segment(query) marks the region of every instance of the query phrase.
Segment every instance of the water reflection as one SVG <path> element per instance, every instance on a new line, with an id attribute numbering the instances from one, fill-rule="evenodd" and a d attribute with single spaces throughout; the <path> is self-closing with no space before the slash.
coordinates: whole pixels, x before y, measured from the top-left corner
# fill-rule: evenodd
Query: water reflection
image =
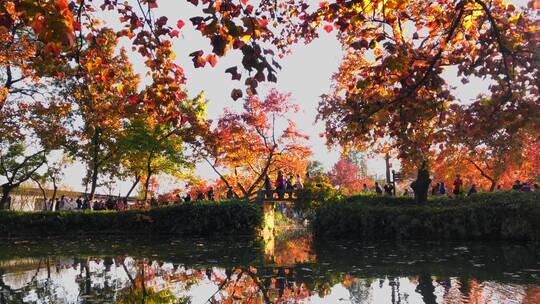
<path id="1" fill-rule="evenodd" d="M 413 243 L 408 245 L 388 243 L 357 244 L 343 241 L 325 245 L 316 244 L 311 248 L 297 248 L 284 255 L 277 254 L 272 259 L 256 254 L 265 250 L 256 243 L 227 241 L 207 243 L 200 240 L 170 240 L 162 239 L 158 245 L 131 241 L 127 251 L 141 248 L 127 255 L 122 240 L 107 240 L 88 250 L 76 249 L 80 252 L 69 258 L 61 252 L 73 252 L 72 246 L 81 242 L 67 243 L 61 240 L 53 240 L 46 245 L 38 242 L 18 246 L 9 242 L 0 255 L 0 303 L 293 303 L 297 302 L 330 303 L 540 303 L 540 269 L 537 245 L 491 244 L 439 244 Z M 276 241 L 275 250 L 289 250 L 293 244 L 309 247 L 308 236 L 298 234 L 299 242 L 294 242 L 294 235 Z M 36 247 L 49 250 L 50 254 L 37 257 L 30 256 Z M 243 258 L 234 260 L 227 254 L 234 247 Z M 221 258 L 212 253 L 220 247 Z"/>
<path id="2" fill-rule="evenodd" d="M 248 238 L 220 239 L 209 240 L 147 237 L 33 240 L 0 240 L 0 303 L 311 303 L 517 303 L 540 304 L 540 244 L 524 244 L 496 243 L 377 242 L 337 241 L 314 242 L 309 234 L 286 218 L 278 216 L 282 210 L 291 211 L 282 207 L 266 210 L 269 215 L 265 235 L 259 240 Z"/>

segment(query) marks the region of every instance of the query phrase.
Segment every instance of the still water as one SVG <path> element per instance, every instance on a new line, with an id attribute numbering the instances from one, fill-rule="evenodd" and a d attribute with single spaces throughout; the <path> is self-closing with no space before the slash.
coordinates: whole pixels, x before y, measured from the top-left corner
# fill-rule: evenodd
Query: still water
<path id="1" fill-rule="evenodd" d="M 0 240 L 0 303 L 523 303 L 540 304 L 540 244 L 423 242 L 370 242 L 339 240 L 314 241 L 306 230 L 294 226 L 275 230 L 270 236 L 256 240 L 250 238 L 189 239 L 149 236 L 123 238 L 99 236 L 78 239 L 16 240 Z"/>

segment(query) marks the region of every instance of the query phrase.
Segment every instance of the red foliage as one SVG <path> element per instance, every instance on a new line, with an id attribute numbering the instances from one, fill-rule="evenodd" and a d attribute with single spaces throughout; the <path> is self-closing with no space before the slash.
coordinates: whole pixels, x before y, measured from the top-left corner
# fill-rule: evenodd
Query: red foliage
<path id="1" fill-rule="evenodd" d="M 358 175 L 360 170 L 358 166 L 346 158 L 341 158 L 334 165 L 332 169 L 328 174 L 331 182 L 335 187 L 339 189 L 345 194 L 353 194 L 362 191 L 363 185 L 366 184 L 371 184 L 371 181 L 366 177 Z"/>

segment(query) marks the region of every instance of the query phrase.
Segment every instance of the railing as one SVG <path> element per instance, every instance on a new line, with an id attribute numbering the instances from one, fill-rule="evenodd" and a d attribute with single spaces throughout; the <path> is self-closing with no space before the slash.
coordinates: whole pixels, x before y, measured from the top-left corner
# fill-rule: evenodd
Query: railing
<path id="1" fill-rule="evenodd" d="M 293 202 L 297 201 L 297 195 L 295 191 L 293 190 L 270 190 L 268 191 L 264 190 L 260 190 L 257 194 L 256 201 L 261 202 L 281 202 L 286 201 Z"/>

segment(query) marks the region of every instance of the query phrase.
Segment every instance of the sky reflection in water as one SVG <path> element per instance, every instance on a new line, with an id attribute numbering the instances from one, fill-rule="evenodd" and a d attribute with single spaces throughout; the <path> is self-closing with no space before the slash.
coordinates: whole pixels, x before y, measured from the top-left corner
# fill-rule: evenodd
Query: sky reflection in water
<path id="1" fill-rule="evenodd" d="M 314 242 L 305 229 L 288 229 L 276 224 L 279 229 L 259 240 L 248 238 L 195 239 L 132 237 L 128 238 L 96 237 L 92 239 L 8 240 L 0 240 L 0 303 L 257 303 L 519 303 L 540 304 L 540 244 L 423 242 L 370 242 L 339 240 Z"/>
<path id="2" fill-rule="evenodd" d="M 263 241 L 242 240 L 195 240 L 161 239 L 151 244 L 142 240 L 131 240 L 127 246 L 123 240 L 81 241 L 52 240 L 44 244 L 40 242 L 6 242 L 0 257 L 0 303 L 198 303 L 215 302 L 262 303 L 266 302 L 283 303 L 305 302 L 320 303 L 540 303 L 540 269 L 537 245 L 437 243 L 394 243 L 388 242 L 366 243 L 347 241 L 337 241 L 313 244 L 309 235 L 294 230 L 274 240 L 273 251 L 265 250 Z"/>

